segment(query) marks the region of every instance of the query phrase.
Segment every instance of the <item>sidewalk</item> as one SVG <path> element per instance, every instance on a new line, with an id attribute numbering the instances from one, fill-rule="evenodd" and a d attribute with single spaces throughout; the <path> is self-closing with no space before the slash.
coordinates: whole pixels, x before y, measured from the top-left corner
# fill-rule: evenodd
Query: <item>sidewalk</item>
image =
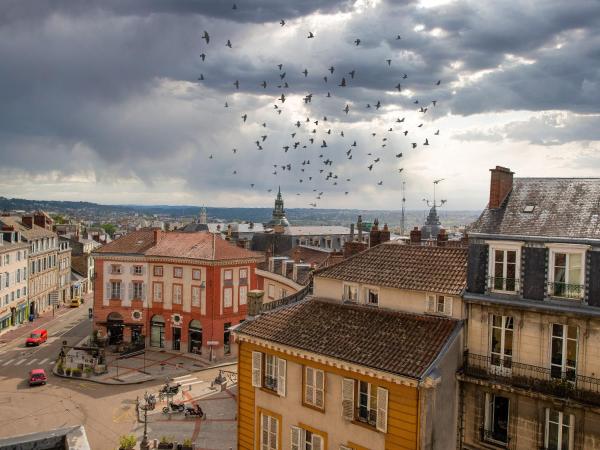
<path id="1" fill-rule="evenodd" d="M 0 334 L 0 348 L 14 340 L 20 338 L 24 338 L 30 334 L 34 330 L 38 328 L 42 328 L 50 322 L 68 313 L 71 309 L 67 306 L 62 306 L 54 311 L 54 317 L 51 309 L 43 313 L 32 322 L 27 321 L 20 325 L 12 328 Z"/>

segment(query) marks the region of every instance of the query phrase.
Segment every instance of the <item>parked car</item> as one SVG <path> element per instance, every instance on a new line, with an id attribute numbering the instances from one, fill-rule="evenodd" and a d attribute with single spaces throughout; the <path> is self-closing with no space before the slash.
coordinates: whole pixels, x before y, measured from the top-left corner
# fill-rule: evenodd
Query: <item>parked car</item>
<path id="1" fill-rule="evenodd" d="M 39 345 L 47 341 L 48 334 L 46 329 L 37 329 L 33 331 L 32 331 L 31 335 L 26 340 L 26 346 L 37 345 Z"/>
<path id="2" fill-rule="evenodd" d="M 29 386 L 40 385 L 45 385 L 47 381 L 47 377 L 45 372 L 44 369 L 33 369 L 30 371 L 29 378 Z"/>
<path id="3" fill-rule="evenodd" d="M 71 307 L 73 308 L 78 307 L 82 304 L 82 302 L 81 298 L 77 297 L 71 299 L 70 306 Z"/>

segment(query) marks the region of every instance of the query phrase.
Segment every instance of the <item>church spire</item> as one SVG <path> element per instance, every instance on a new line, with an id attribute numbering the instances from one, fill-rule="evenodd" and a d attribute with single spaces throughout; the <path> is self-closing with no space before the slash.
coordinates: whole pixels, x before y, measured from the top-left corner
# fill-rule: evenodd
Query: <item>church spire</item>
<path id="1" fill-rule="evenodd" d="M 288 227 L 289 223 L 287 219 L 285 214 L 284 203 L 282 196 L 280 187 L 278 187 L 278 191 L 276 199 L 275 198 L 274 208 L 272 212 L 272 220 L 266 225 L 273 228 L 278 227 Z"/>

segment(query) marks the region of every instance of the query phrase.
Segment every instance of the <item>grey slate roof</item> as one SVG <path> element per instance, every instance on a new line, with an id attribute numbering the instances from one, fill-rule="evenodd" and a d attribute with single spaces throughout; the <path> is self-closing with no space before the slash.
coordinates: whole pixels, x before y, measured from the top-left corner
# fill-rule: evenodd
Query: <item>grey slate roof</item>
<path id="1" fill-rule="evenodd" d="M 478 219 L 468 229 L 469 234 L 501 235 L 508 236 L 558 237 L 576 239 L 600 239 L 600 178 L 514 178 L 512 191 L 508 196 L 501 208 L 493 209 L 486 208 Z M 534 206 L 533 212 L 524 212 L 526 206 Z"/>

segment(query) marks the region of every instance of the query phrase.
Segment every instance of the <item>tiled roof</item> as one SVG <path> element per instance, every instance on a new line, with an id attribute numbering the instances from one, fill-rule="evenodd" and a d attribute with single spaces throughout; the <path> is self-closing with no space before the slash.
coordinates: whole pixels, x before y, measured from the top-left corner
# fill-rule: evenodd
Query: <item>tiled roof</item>
<path id="1" fill-rule="evenodd" d="M 387 242 L 357 254 L 338 263 L 315 273 L 315 277 L 321 277 L 394 288 L 445 293 L 455 295 L 461 294 L 466 285 L 467 255 L 467 247 L 448 247 L 417 245 L 411 245 L 394 242 Z"/>
<path id="2" fill-rule="evenodd" d="M 600 178 L 514 178 L 512 191 L 502 207 L 497 209 L 485 209 L 479 218 L 469 228 L 467 232 L 497 235 L 556 237 L 563 237 L 579 239 L 600 239 Z M 525 212 L 525 206 L 534 206 L 533 211 Z"/>
<path id="3" fill-rule="evenodd" d="M 210 260 L 252 259 L 263 260 L 263 254 L 251 251 L 236 246 L 210 232 L 158 232 L 158 242 L 154 243 L 154 230 L 142 230 L 130 233 L 96 250 L 97 253 L 143 254 L 147 256 L 166 257 L 176 257 L 193 259 Z"/>
<path id="4" fill-rule="evenodd" d="M 321 299 L 313 298 L 262 315 L 253 320 L 242 323 L 235 331 L 240 334 L 251 336 L 364 366 L 416 379 L 421 378 L 437 356 L 455 329 L 461 326 L 461 322 L 453 319 L 399 312 L 364 306 L 342 304 Z"/>
<path id="5" fill-rule="evenodd" d="M 313 265 L 318 267 L 326 261 L 330 257 L 331 251 L 299 245 L 292 248 L 284 253 L 283 255 L 293 259 L 298 256 L 301 262 Z"/>
<path id="6" fill-rule="evenodd" d="M 19 231 L 27 240 L 49 237 L 56 237 L 55 233 L 37 225 L 33 224 L 32 228 L 29 228 L 22 224 L 20 217 L 10 216 L 0 216 L 0 222 L 10 227 L 14 227 L 15 231 Z"/>
<path id="7" fill-rule="evenodd" d="M 285 233 L 294 236 L 306 236 L 345 235 L 350 235 L 350 229 L 346 227 L 342 226 L 332 226 L 324 225 L 322 226 L 291 226 L 286 229 Z"/>

